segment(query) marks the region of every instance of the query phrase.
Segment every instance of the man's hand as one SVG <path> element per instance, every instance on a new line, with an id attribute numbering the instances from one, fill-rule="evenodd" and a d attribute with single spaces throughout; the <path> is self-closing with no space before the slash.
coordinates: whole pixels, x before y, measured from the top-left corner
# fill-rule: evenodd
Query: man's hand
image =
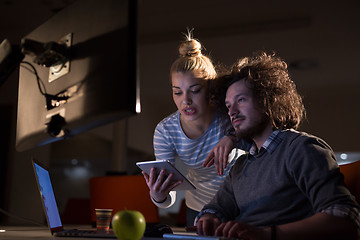
<path id="1" fill-rule="evenodd" d="M 228 221 L 228 222 L 220 224 L 218 228 L 216 229 L 215 234 L 217 236 L 221 236 L 231 238 L 236 238 L 250 240 L 265 240 L 270 239 L 270 231 L 269 229 L 265 229 L 257 228 L 243 222 L 233 221 Z"/>
<path id="2" fill-rule="evenodd" d="M 226 136 L 210 151 L 204 162 L 202 166 L 205 167 L 209 167 L 213 165 L 214 164 L 216 169 L 219 176 L 223 174 L 223 172 L 227 165 L 228 161 L 228 156 L 229 154 L 236 145 L 236 138 L 233 136 Z"/>
<path id="3" fill-rule="evenodd" d="M 200 217 L 200 218 L 197 222 L 196 227 L 197 225 L 197 232 L 199 235 L 214 236 L 215 232 L 215 231 L 220 224 L 221 223 L 220 221 L 215 215 L 211 214 L 204 214 L 204 215 Z"/>

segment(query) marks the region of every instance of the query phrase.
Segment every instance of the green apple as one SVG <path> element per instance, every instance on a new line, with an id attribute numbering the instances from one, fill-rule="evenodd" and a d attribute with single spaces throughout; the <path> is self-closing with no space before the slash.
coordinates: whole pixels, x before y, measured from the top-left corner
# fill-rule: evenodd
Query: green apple
<path id="1" fill-rule="evenodd" d="M 145 231 L 146 223 L 145 219 L 143 215 L 143 214 L 138 211 L 126 210 L 122 210 L 124 211 L 119 211 L 115 213 L 112 219 L 112 227 L 114 232 L 116 236 L 119 240 L 137 240 L 141 239 Z"/>

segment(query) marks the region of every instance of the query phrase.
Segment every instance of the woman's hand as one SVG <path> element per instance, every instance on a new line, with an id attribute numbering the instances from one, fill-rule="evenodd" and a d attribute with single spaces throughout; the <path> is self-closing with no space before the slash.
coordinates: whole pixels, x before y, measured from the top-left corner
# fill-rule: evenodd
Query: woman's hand
<path id="1" fill-rule="evenodd" d="M 205 167 L 209 167 L 213 165 L 214 163 L 218 175 L 222 175 L 225 168 L 226 168 L 228 161 L 228 156 L 229 154 L 236 145 L 236 137 L 232 136 L 226 136 L 212 149 L 206 158 L 202 166 Z"/>
<path id="2" fill-rule="evenodd" d="M 173 174 L 174 173 L 167 174 L 165 169 L 162 169 L 158 175 L 157 176 L 156 168 L 151 168 L 150 173 L 149 175 L 142 171 L 142 173 L 149 188 L 151 197 L 157 202 L 163 202 L 166 198 L 171 190 L 182 183 L 182 181 L 181 180 L 173 182 L 172 180 Z"/>

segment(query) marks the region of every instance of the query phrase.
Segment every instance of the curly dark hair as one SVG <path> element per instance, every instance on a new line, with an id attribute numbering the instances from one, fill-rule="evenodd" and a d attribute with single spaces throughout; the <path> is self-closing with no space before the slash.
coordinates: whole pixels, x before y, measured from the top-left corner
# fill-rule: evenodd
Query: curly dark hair
<path id="1" fill-rule="evenodd" d="M 211 88 L 215 96 L 215 102 L 218 106 L 219 112 L 228 119 L 227 110 L 224 103 L 227 89 L 232 84 L 240 80 L 244 80 L 249 88 L 253 91 L 255 97 L 260 107 L 269 118 L 272 123 L 273 129 L 297 129 L 305 115 L 305 109 L 301 97 L 297 91 L 295 83 L 291 80 L 288 72 L 287 65 L 283 60 L 273 54 L 268 54 L 264 52 L 255 52 L 252 57 L 243 58 L 237 61 L 228 72 L 217 78 Z M 225 121 L 227 125 L 229 120 Z"/>

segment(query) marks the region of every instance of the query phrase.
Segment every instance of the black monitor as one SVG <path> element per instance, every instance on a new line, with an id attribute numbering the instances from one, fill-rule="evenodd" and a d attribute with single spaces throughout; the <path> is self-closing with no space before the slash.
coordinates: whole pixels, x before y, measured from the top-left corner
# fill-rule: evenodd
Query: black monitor
<path id="1" fill-rule="evenodd" d="M 137 5 L 135 0 L 79 0 L 59 12 L 43 24 L 23 38 L 25 57 L 20 65 L 17 121 L 16 150 L 22 151 L 76 135 L 89 129 L 140 113 L 140 98 L 137 62 Z"/>

